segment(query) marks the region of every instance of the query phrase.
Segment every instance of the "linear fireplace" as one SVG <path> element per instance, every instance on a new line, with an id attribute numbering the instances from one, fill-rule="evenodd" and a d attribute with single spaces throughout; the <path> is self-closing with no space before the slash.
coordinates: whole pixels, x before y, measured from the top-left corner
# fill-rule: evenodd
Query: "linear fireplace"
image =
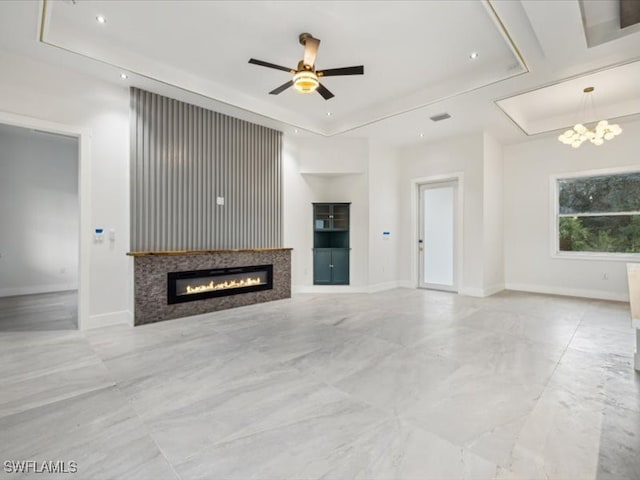
<path id="1" fill-rule="evenodd" d="M 220 250 L 175 251 L 171 252 L 131 252 L 127 255 L 132 256 L 134 271 L 134 326 L 168 320 L 200 315 L 212 312 L 290 298 L 291 294 L 291 248 L 271 248 Z M 265 285 L 262 279 L 258 285 L 250 285 L 246 288 L 265 288 L 260 291 L 248 291 L 244 288 L 225 288 L 229 292 L 237 291 L 239 294 L 200 299 L 199 295 L 215 292 L 216 284 L 211 285 L 212 278 L 207 278 L 209 273 L 225 275 L 238 273 L 241 266 L 257 266 L 258 270 L 267 270 L 267 284 L 271 282 L 271 287 Z M 192 282 L 200 278 L 205 277 L 201 283 L 174 284 L 172 293 L 168 294 L 170 284 L 174 283 L 174 276 L 169 282 L 169 274 L 177 273 L 178 278 L 185 272 L 193 272 L 187 278 Z M 202 290 L 187 294 L 186 286 L 196 287 L 201 286 Z M 172 302 L 179 298 L 177 303 L 169 303 L 168 296 L 173 296 Z M 225 279 L 228 283 L 226 287 L 235 285 L 229 279 Z M 195 299 L 200 301 L 185 301 Z"/>
<path id="2" fill-rule="evenodd" d="M 208 298 L 225 296 L 273 289 L 273 265 L 259 265 L 257 266 L 249 266 L 177 272 L 168 272 L 167 304 L 173 304 L 201 300 Z"/>

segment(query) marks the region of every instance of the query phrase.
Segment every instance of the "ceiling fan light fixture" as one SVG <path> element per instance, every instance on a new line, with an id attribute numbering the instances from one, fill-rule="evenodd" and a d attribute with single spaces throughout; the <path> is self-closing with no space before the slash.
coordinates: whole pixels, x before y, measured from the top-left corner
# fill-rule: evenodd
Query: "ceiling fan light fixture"
<path id="1" fill-rule="evenodd" d="M 306 70 L 302 70 L 293 75 L 293 85 L 296 90 L 301 93 L 311 93 L 315 92 L 319 85 L 319 81 L 317 75 L 312 71 Z"/>
<path id="2" fill-rule="evenodd" d="M 329 100 L 335 96 L 332 92 L 319 82 L 319 78 L 339 76 L 360 75 L 364 74 L 364 65 L 335 68 L 320 70 L 316 70 L 315 65 L 315 61 L 320 40 L 315 38 L 310 33 L 304 33 L 299 36 L 299 41 L 305 48 L 304 58 L 298 62 L 298 67 L 294 69 L 252 58 L 249 59 L 249 63 L 286 72 L 294 76 L 290 80 L 269 92 L 270 95 L 278 95 L 292 86 L 299 92 L 304 94 L 316 92 L 322 96 L 324 100 Z"/>

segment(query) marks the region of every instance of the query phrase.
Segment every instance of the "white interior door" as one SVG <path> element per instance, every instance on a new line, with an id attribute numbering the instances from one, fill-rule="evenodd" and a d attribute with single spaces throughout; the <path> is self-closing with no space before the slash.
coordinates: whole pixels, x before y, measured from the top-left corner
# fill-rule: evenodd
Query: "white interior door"
<path id="1" fill-rule="evenodd" d="M 419 191 L 419 231 L 418 235 L 419 265 L 419 287 L 424 288 L 452 291 L 457 291 L 456 276 L 456 235 L 457 181 L 452 182 L 421 185 Z"/>

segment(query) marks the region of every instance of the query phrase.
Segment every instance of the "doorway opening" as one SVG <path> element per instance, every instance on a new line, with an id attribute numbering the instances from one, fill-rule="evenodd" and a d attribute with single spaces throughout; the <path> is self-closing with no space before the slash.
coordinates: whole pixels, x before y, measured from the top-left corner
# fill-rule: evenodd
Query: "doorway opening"
<path id="1" fill-rule="evenodd" d="M 0 331 L 32 331 L 75 329 L 79 328 L 78 311 L 78 298 L 80 262 L 79 136 L 4 123 L 0 123 L 0 250 Z"/>
<path id="2" fill-rule="evenodd" d="M 418 287 L 421 288 L 457 292 L 459 279 L 458 270 L 458 228 L 458 190 L 459 186 L 457 180 L 444 181 L 420 184 L 418 188 Z"/>

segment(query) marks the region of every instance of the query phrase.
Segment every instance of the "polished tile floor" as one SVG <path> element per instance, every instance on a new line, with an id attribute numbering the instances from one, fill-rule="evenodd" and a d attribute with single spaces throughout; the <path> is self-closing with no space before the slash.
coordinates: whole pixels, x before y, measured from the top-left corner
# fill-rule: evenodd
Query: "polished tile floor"
<path id="1" fill-rule="evenodd" d="M 568 479 L 640 479 L 640 375 L 633 371 L 634 334 L 630 326 L 628 304 L 508 292 L 482 299 L 429 291 L 399 289 L 377 294 L 311 295 L 192 318 L 137 327 L 113 326 L 91 331 L 20 329 L 18 319 L 5 321 L 14 328 L 0 329 L 0 460 L 62 460 L 78 462 L 78 475 L 62 474 L 59 478 L 194 479 Z"/>
<path id="2" fill-rule="evenodd" d="M 59 330 L 75 330 L 77 326 L 77 291 L 67 291 L 52 293 L 7 297 L 0 297 L 0 332 L 20 331 Z"/>

